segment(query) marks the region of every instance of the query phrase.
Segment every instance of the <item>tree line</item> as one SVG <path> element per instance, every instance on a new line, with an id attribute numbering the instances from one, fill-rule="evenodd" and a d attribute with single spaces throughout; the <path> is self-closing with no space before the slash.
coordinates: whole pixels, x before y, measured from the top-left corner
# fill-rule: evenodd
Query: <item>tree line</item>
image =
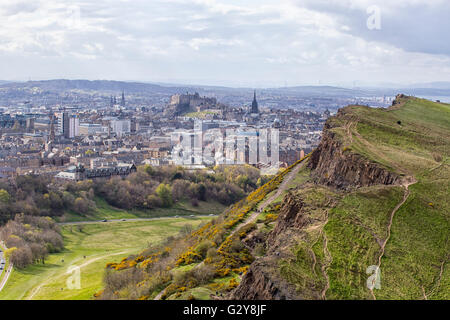
<path id="1" fill-rule="evenodd" d="M 23 268 L 32 263 L 45 263 L 45 260 L 49 253 L 60 252 L 64 246 L 61 232 L 57 224 L 50 217 L 41 217 L 17 214 L 14 219 L 7 222 L 0 230 L 0 239 L 3 240 L 8 249 L 5 251 L 5 255 L 14 266 L 18 268 Z"/>
<path id="2" fill-rule="evenodd" d="M 125 177 L 114 177 L 108 180 L 90 180 L 61 183 L 48 176 L 27 175 L 6 179 L 0 179 L 0 225 L 4 224 L 19 214 L 54 217 L 69 212 L 80 215 L 86 215 L 96 210 L 96 197 L 102 198 L 111 205 L 123 209 L 143 209 L 168 208 L 180 201 L 189 202 L 194 206 L 198 205 L 200 201 L 215 201 L 227 206 L 236 202 L 255 189 L 267 182 L 268 177 L 261 176 L 257 168 L 246 166 L 218 166 L 213 169 L 190 171 L 178 166 L 155 167 L 149 166 L 139 166 L 137 172 Z"/>

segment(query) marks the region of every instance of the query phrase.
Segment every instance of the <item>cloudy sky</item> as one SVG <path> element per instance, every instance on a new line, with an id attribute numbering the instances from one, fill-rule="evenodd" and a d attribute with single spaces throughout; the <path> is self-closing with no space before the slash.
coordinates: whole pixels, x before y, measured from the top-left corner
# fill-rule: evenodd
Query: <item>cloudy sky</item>
<path id="1" fill-rule="evenodd" d="M 108 79 L 258 87 L 313 84 L 356 85 L 450 81 L 450 1 L 445 0 L 189 0 L 0 0 L 0 80 L 31 80 L 60 78 L 77 79 Z"/>

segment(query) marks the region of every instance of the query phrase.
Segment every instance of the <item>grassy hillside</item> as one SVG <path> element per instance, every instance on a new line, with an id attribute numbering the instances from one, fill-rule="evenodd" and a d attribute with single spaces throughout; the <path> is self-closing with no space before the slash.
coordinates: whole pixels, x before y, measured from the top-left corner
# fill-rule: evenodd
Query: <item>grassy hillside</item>
<path id="1" fill-rule="evenodd" d="M 135 221 L 100 223 L 96 223 L 84 225 L 71 225 L 61 226 L 65 242 L 65 250 L 57 254 L 51 254 L 44 265 L 40 264 L 32 265 L 22 270 L 14 270 L 5 287 L 0 293 L 0 300 L 32 299 L 38 300 L 47 299 L 92 299 L 94 294 L 102 288 L 103 269 L 106 263 L 112 259 L 119 259 L 132 253 L 141 250 L 151 244 L 158 244 L 168 236 L 174 236 L 189 224 L 194 228 L 201 223 L 209 221 L 210 218 L 169 218 L 151 221 Z M 81 290 L 68 290 L 66 283 L 69 276 L 66 272 L 70 266 L 79 266 L 81 273 Z"/>
<path id="2" fill-rule="evenodd" d="M 105 287 L 99 298 L 108 299 L 206 299 L 227 297 L 242 299 L 449 299 L 450 205 L 448 194 L 450 187 L 450 106 L 410 97 L 399 97 L 394 107 L 387 109 L 373 109 L 362 106 L 350 106 L 341 110 L 337 116 L 330 119 L 325 134 L 332 149 L 325 157 L 306 157 L 289 168 L 189 236 L 172 239 L 162 246 L 151 246 L 137 254 L 121 261 L 112 259 L 105 273 Z M 330 177 L 324 176 L 317 179 L 317 170 L 312 166 L 313 160 L 330 161 L 322 166 L 342 171 L 346 183 L 334 187 Z M 381 269 L 380 288 L 368 289 L 367 280 L 371 274 L 366 272 L 371 265 Z M 360 179 L 362 174 L 381 174 L 383 178 L 390 175 L 396 179 Z M 358 183 L 351 185 L 351 179 L 358 179 Z M 386 183 L 371 183 L 378 180 Z"/>
<path id="3" fill-rule="evenodd" d="M 400 105 L 387 110 L 353 106 L 344 109 L 341 116 L 331 120 L 335 125 L 333 129 L 346 149 L 405 177 L 413 177 L 417 182 L 410 186 L 406 201 L 394 212 L 395 207 L 401 203 L 407 191 L 401 186 L 387 186 L 381 185 L 344 192 L 333 190 L 336 204 L 326 208 L 327 217 L 319 226 L 321 231 L 315 233 L 307 232 L 312 240 L 300 241 L 301 245 L 292 251 L 296 256 L 282 261 L 282 273 L 288 281 L 297 285 L 299 292 L 307 292 L 307 284 L 318 283 L 322 299 L 373 299 L 366 285 L 368 275 L 365 270 L 372 265 L 379 265 L 381 270 L 381 289 L 373 289 L 376 299 L 448 299 L 450 294 L 448 265 L 450 248 L 450 202 L 448 197 L 450 188 L 450 173 L 448 159 L 450 155 L 450 106 L 413 98 L 403 98 Z M 315 277 L 310 276 L 303 282 L 295 274 L 312 274 L 313 263 L 301 258 L 301 252 L 313 249 L 317 257 Z M 385 250 L 382 255 L 381 247 L 386 240 Z M 329 289 L 326 285 L 325 277 L 329 277 Z M 301 186 L 297 193 L 306 192 Z M 315 207 L 320 207 L 320 203 L 311 203 Z M 392 225 L 389 230 L 389 222 L 392 216 Z M 328 251 L 329 255 L 325 257 L 323 251 Z M 318 190 L 309 190 L 314 194 Z M 377 263 L 381 254 L 381 263 Z M 327 240 L 325 249 L 324 236 Z"/>

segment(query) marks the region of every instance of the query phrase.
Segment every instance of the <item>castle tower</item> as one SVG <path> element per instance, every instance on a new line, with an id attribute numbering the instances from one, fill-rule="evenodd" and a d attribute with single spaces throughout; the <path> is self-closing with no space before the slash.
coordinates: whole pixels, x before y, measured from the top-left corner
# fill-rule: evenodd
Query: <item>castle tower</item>
<path id="1" fill-rule="evenodd" d="M 254 92 L 254 98 L 252 103 L 251 112 L 253 114 L 257 114 L 259 113 L 258 104 L 258 103 L 256 99 L 256 89 Z"/>

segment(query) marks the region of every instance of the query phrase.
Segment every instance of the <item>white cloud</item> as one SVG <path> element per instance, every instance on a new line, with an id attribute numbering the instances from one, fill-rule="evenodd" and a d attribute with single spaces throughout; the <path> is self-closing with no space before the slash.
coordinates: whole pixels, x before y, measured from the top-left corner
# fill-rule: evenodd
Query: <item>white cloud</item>
<path id="1" fill-rule="evenodd" d="M 412 39 L 409 31 L 435 33 L 442 37 L 442 32 L 425 27 L 435 21 L 422 21 L 420 25 L 408 28 L 398 28 L 399 34 L 369 33 L 365 30 L 366 8 L 375 1 L 335 0 L 325 2 L 321 0 L 249 0 L 245 1 L 229 0 L 120 0 L 77 0 L 34 0 L 24 1 L 2 0 L 0 7 L 0 67 L 5 78 L 28 78 L 77 77 L 93 79 L 100 78 L 145 80 L 178 79 L 215 79 L 222 81 L 251 84 L 256 81 L 300 83 L 337 82 L 355 79 L 375 82 L 396 79 L 400 81 L 421 81 L 450 80 L 447 70 L 450 63 L 450 53 L 442 46 L 436 45 L 437 38 Z M 383 32 L 396 25 L 391 19 L 393 15 L 406 24 L 414 20 L 408 14 L 416 14 L 418 9 L 426 8 L 425 19 L 441 14 L 449 7 L 444 0 L 403 0 L 393 1 L 384 0 L 376 2 L 382 10 Z"/>

